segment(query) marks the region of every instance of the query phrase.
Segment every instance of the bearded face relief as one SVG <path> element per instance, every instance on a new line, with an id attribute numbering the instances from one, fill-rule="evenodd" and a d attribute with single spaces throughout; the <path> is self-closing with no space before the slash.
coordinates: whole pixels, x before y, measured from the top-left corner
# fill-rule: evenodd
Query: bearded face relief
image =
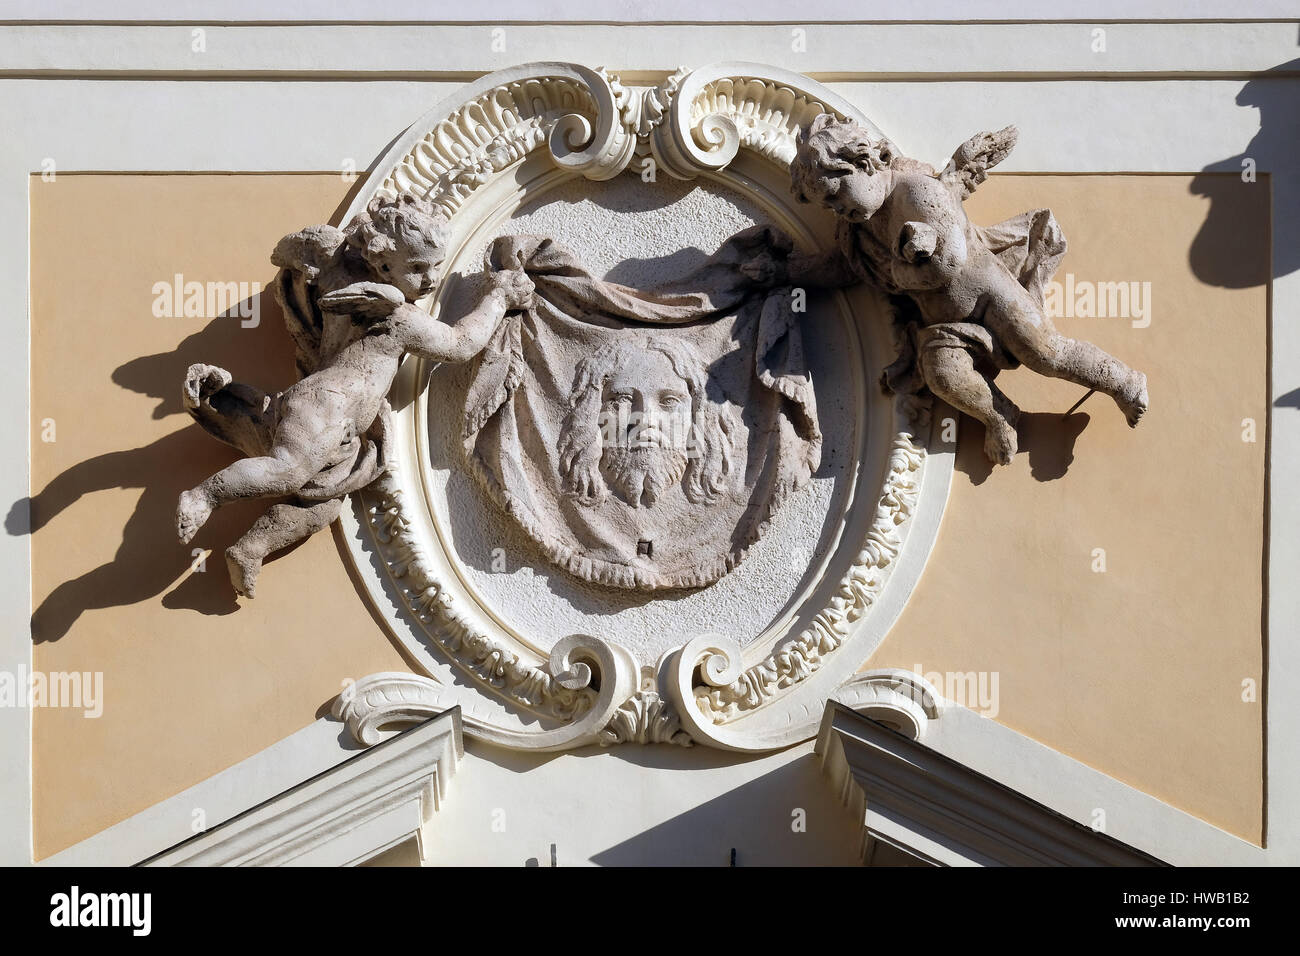
<path id="1" fill-rule="evenodd" d="M 498 239 L 489 259 L 521 265 L 537 287 L 534 307 L 506 319 L 479 360 L 468 390 L 463 443 L 470 469 L 486 490 L 559 567 L 589 582 L 644 591 L 705 587 L 736 567 L 767 527 L 775 507 L 809 478 L 819 462 L 821 441 L 812 390 L 788 290 L 758 290 L 739 270 L 760 234 L 733 239 L 699 269 L 664 287 L 644 291 L 595 279 L 567 250 L 545 237 L 508 236 Z"/>
<path id="2" fill-rule="evenodd" d="M 610 492 L 630 508 L 651 508 L 668 492 L 677 487 L 690 503 L 709 503 L 729 490 L 738 452 L 736 445 L 740 424 L 728 406 L 709 399 L 707 371 L 697 355 L 684 344 L 638 337 L 624 342 L 616 340 L 580 362 L 561 440 L 566 490 L 583 504 L 592 505 L 604 501 Z"/>
<path id="3" fill-rule="evenodd" d="M 619 363 L 613 374 L 607 377 L 602 388 L 600 469 L 603 477 L 631 507 L 650 506 L 672 485 L 680 481 L 685 472 L 688 460 L 687 439 L 689 433 L 691 396 L 686 381 L 676 375 L 664 352 L 645 349 Z"/>

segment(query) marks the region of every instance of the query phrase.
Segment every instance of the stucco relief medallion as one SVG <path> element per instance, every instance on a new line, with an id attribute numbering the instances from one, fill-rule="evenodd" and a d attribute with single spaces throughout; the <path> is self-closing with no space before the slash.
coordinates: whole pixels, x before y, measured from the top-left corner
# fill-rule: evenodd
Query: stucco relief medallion
<path id="1" fill-rule="evenodd" d="M 802 135 L 816 123 L 851 123 L 887 154 L 895 147 L 864 115 L 812 80 L 774 68 L 736 63 L 680 71 L 647 88 L 577 64 L 539 62 L 496 72 L 466 87 L 413 125 L 378 162 L 340 227 L 318 226 L 290 235 L 276 248 L 277 292 L 298 349 L 301 382 L 270 396 L 234 382 L 225 370 L 196 365 L 185 382 L 187 407 L 202 426 L 249 456 L 185 494 L 177 511 L 182 538 L 227 499 L 286 494 L 228 554 L 234 584 L 251 597 L 262 556 L 335 520 L 365 594 L 417 672 L 371 675 L 345 688 L 333 710 L 359 741 L 375 742 L 384 729 L 460 706 L 467 733 L 507 747 L 543 750 L 627 743 L 703 744 L 741 751 L 777 749 L 814 736 L 827 700 L 834 697 L 922 734 L 941 703 L 914 674 L 858 671 L 902 610 L 936 536 L 952 469 L 951 443 L 940 442 L 928 392 L 880 389 L 874 377 L 910 339 L 898 333 L 888 298 L 868 284 L 820 283 L 818 261 L 836 248 L 834 216 L 793 196 L 790 175 Z M 473 475 L 503 524 L 530 538 L 549 574 L 668 610 L 752 571 L 754 555 L 824 463 L 827 408 L 836 409 L 837 498 L 820 519 L 817 554 L 787 550 L 779 572 L 794 581 L 771 620 L 756 624 L 742 646 L 725 625 L 669 628 L 632 648 L 607 633 L 602 612 L 581 609 L 582 628 L 557 636 L 512 619 L 475 585 L 465 550 L 484 534 L 453 528 L 433 486 L 450 467 Z M 626 174 L 632 184 L 666 176 L 737 194 L 762 212 L 702 260 L 654 283 L 626 285 L 600 277 L 561 241 L 504 229 L 524 203 L 568 183 L 597 182 Z M 806 294 L 823 286 L 820 316 L 844 331 L 833 358 L 842 373 L 838 390 L 826 395 L 808 361 Z M 457 461 L 431 459 L 431 421 L 444 412 L 456 416 Z M 466 385 L 454 408 L 430 391 L 447 365 L 463 367 Z M 928 255 L 930 237 L 918 231 L 911 257 Z M 724 606 L 745 617 L 745 596 Z"/>
<path id="2" fill-rule="evenodd" d="M 464 418 L 465 451 L 469 465 L 495 499 L 544 550 L 549 559 L 583 580 L 646 591 L 708 586 L 739 563 L 785 498 L 805 483 L 818 464 L 822 442 L 813 390 L 789 288 L 762 290 L 742 270 L 761 250 L 790 242 L 767 227 L 756 227 L 731 239 L 701 266 L 670 285 L 644 291 L 598 280 L 570 252 L 547 237 L 506 236 L 490 250 L 490 268 L 521 268 L 537 289 L 532 307 L 507 316 L 478 360 L 469 386 Z"/>

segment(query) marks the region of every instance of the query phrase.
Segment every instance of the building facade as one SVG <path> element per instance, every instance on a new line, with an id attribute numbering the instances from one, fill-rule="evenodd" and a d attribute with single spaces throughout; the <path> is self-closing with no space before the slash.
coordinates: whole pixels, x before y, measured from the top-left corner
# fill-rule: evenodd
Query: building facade
<path id="1" fill-rule="evenodd" d="M 1054 10 L 960 20 L 955 8 L 912 21 L 839 9 L 680 12 L 650 20 L 578 10 L 431 15 L 397 5 L 364 23 L 312 14 L 159 16 L 142 3 L 131 19 L 11 16 L 0 26 L 7 304 L 7 568 L 0 680 L 4 863 L 78 865 L 1279 865 L 1300 861 L 1295 569 L 1300 565 L 1292 489 L 1299 452 L 1297 20 L 1265 1 L 1253 8 Z"/>

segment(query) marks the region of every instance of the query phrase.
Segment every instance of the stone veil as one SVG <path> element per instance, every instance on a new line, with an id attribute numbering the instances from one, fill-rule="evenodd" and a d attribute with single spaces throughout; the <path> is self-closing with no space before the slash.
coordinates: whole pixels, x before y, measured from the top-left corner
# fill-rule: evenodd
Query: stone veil
<path id="1" fill-rule="evenodd" d="M 789 254 L 791 239 L 773 228 L 758 225 L 733 236 L 698 268 L 656 288 L 640 290 L 595 278 L 563 245 L 542 236 L 504 236 L 493 242 L 486 255 L 490 269 L 523 269 L 537 286 L 534 306 L 505 316 L 471 371 L 463 422 L 463 446 L 469 467 L 492 497 L 555 562 L 583 580 L 645 591 L 708 586 L 740 563 L 789 494 L 803 486 L 820 463 L 822 437 L 798 323 L 803 310 L 789 288 L 760 288 L 741 268 L 760 253 Z"/>

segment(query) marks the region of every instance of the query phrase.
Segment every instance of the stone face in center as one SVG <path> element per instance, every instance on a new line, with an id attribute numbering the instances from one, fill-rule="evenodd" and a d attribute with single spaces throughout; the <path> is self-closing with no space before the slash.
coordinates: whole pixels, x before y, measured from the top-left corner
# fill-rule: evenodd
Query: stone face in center
<path id="1" fill-rule="evenodd" d="M 628 648 L 650 666 L 684 634 L 723 633 L 744 645 L 774 624 L 809 583 L 801 564 L 792 574 L 791 554 L 821 554 L 829 545 L 854 489 L 853 462 L 861 441 L 856 413 L 880 392 L 864 393 L 856 369 L 867 364 L 839 298 L 812 297 L 800 323 L 805 353 L 817 391 L 819 423 L 825 435 L 822 465 L 804 488 L 788 496 L 765 533 L 735 568 L 707 587 L 645 591 L 586 580 L 551 562 L 514 518 L 460 463 L 463 459 L 463 412 L 473 370 L 470 364 L 446 367 L 427 380 L 430 456 L 426 473 L 431 507 L 444 538 L 456 549 L 462 576 L 502 621 L 545 653 L 554 641 L 572 633 L 597 633 Z M 498 228 L 496 235 L 545 235 L 572 251 L 589 274 L 632 289 L 651 290 L 690 274 L 737 231 L 769 220 L 765 210 L 725 186 L 660 177 L 654 184 L 626 175 L 610 181 L 566 183 L 536 197 Z M 707 532 L 709 520 L 729 513 L 734 530 L 740 503 L 723 502 L 697 510 L 685 499 L 684 480 L 665 488 L 654 504 L 633 508 L 601 472 L 598 457 L 595 472 L 610 491 L 602 505 L 552 501 L 544 491 L 533 500 L 538 508 L 565 510 L 575 524 L 600 513 L 620 520 L 617 545 L 598 555 L 641 574 L 663 574 Z M 493 239 L 485 238 L 454 267 L 467 272 L 449 287 L 449 310 L 475 291 L 474 278 Z M 516 402 L 517 421 L 557 442 L 563 421 L 550 420 L 550 407 Z M 656 397 L 681 379 L 651 352 Z M 627 415 L 625 445 L 648 444 L 638 416 Z M 577 361 L 594 353 L 590 349 L 573 355 L 574 364 L 556 382 L 567 405 Z M 637 340 L 665 331 L 701 339 L 706 329 L 641 327 Z M 674 444 L 674 416 L 659 412 L 656 429 L 668 445 Z M 533 474 L 537 486 L 548 489 L 559 476 L 548 467 Z M 601 440 L 601 407 L 574 420 L 590 423 Z M 718 327 L 718 342 L 700 340 L 695 349 L 725 347 Z M 619 416 L 605 415 L 617 438 Z M 650 542 L 651 555 L 639 554 L 640 541 Z M 493 564 L 491 547 L 508 557 Z M 737 456 L 737 474 L 750 463 Z"/>
<path id="2" fill-rule="evenodd" d="M 494 269 L 522 268 L 535 286 L 534 304 L 508 313 L 470 371 L 461 431 L 466 464 L 491 497 L 540 546 L 549 561 L 589 583 L 644 592 L 704 588 L 739 566 L 784 502 L 807 483 L 820 465 L 822 442 L 813 381 L 804 352 L 802 313 L 793 309 L 790 288 L 757 286 L 742 268 L 757 255 L 790 248 L 790 239 L 764 224 L 736 232 L 712 255 L 644 290 L 599 278 L 571 250 L 552 237 L 516 234 L 495 239 L 487 258 Z"/>

